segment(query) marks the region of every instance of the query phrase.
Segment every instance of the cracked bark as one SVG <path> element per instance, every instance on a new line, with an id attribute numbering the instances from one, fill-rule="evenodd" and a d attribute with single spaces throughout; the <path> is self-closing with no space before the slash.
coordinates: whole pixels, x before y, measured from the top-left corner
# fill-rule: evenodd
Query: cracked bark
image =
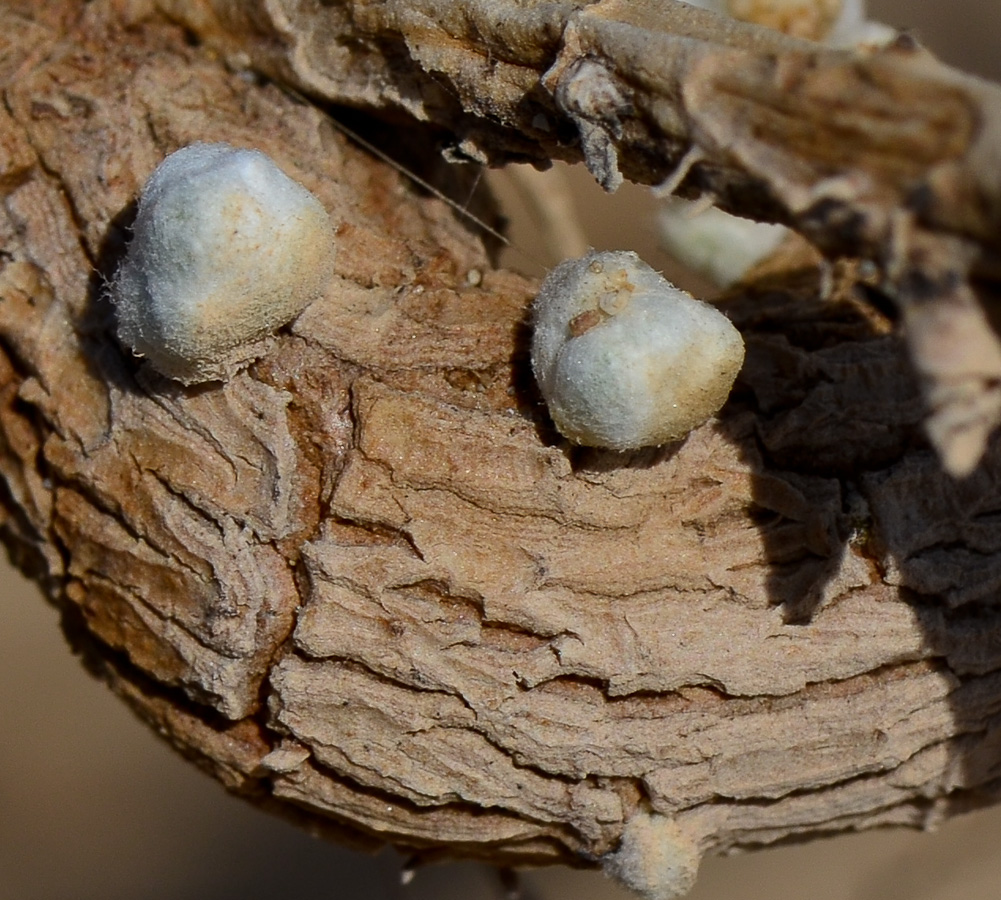
<path id="1" fill-rule="evenodd" d="M 854 261 L 837 266 L 831 293 L 809 257 L 763 273 L 722 302 L 747 339 L 747 362 L 725 411 L 677 446 L 627 456 L 571 449 L 556 438 L 529 383 L 525 335 L 532 282 L 492 266 L 489 249 L 451 210 L 344 140 L 321 111 L 245 74 L 137 5 L 97 3 L 2 11 L 0 355 L 0 536 L 64 611 L 68 632 L 91 666 L 181 751 L 254 802 L 340 838 L 508 862 L 598 864 L 639 809 L 671 818 L 700 852 L 719 852 L 807 835 L 890 824 L 932 825 L 943 815 L 996 799 L 1001 715 L 1001 540 L 998 448 L 963 482 L 946 477 L 920 429 L 927 409 L 903 339 L 871 303 L 901 257 L 880 255 L 881 275 Z M 274 338 L 264 359 L 229 382 L 188 390 L 158 377 L 116 345 L 103 285 L 120 257 L 137 188 L 165 153 L 198 139 L 260 147 L 338 214 L 338 273 L 327 295 Z M 933 311 L 946 283 L 956 297 L 969 281 L 934 277 L 943 247 L 959 248 L 963 265 L 988 260 L 995 206 L 947 204 L 945 187 L 908 232 L 927 253 L 907 277 Z M 735 163 L 695 167 L 689 186 L 790 215 L 784 199 Z M 867 218 L 855 230 L 816 224 L 811 235 L 860 253 L 901 207 L 890 176 L 867 189 Z M 562 5 L 520 5 L 533 28 L 519 45 L 537 79 L 560 51 Z M 502 153 L 557 152 L 495 106 L 475 140 Z M 316 59 L 317 46 L 239 38 L 245 54 L 316 93 L 292 63 Z M 368 55 L 368 70 L 350 65 L 345 83 L 376 83 L 404 52 L 387 40 L 337 50 Z M 435 163 L 428 131 L 401 125 L 415 166 L 451 191 L 460 176 Z M 790 42 L 741 29 L 726 33 L 726 53 L 778 52 Z M 922 55 L 883 62 L 901 78 L 945 71 Z M 993 89 L 952 76 L 944 110 Z M 941 168 L 909 151 L 918 181 L 941 184 Z M 388 5 L 325 7 L 328 16 L 388 15 Z M 681 145 L 669 145 L 660 163 L 639 152 L 637 163 L 661 178 Z M 427 110 L 467 94 L 414 92 Z M 950 160 L 986 145 L 963 131 Z M 212 21 L 193 17 L 188 24 L 213 41 Z M 255 19 L 262 36 L 277 20 Z"/>

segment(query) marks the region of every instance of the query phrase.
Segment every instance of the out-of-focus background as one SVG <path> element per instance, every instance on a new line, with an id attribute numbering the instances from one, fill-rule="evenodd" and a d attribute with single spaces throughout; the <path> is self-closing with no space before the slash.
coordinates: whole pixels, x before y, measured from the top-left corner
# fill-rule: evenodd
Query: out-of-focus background
<path id="1" fill-rule="evenodd" d="M 421 870 L 407 887 L 400 884 L 401 859 L 391 851 L 369 856 L 327 845 L 225 794 L 222 788 L 180 759 L 77 663 L 61 635 L 55 610 L 2 558 L 0 562 L 0 809 L 0 900 L 229 900 L 280 897 L 289 900 L 427 900 L 452 897 L 468 900 L 502 900 L 505 890 L 491 869 L 469 863 L 441 865 Z M 1001 807 L 952 820 L 934 834 L 898 831 L 857 834 L 704 862 L 692 900 L 997 900 L 1001 895 Z M 872 17 L 912 30 L 948 62 L 1001 81 L 1001 0 L 870 0 Z M 636 210 L 649 207 L 645 191 L 630 187 L 608 198 L 584 178 L 572 175 L 588 241 L 598 248 L 635 249 L 660 269 L 669 266 L 658 249 L 654 222 Z M 597 873 L 547 869 L 523 874 L 524 900 L 626 900 L 630 896 Z"/>

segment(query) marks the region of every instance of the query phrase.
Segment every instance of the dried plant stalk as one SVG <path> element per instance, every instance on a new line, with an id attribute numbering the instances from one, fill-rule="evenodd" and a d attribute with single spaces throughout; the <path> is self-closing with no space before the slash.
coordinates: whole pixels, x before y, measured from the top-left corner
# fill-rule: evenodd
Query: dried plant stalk
<path id="1" fill-rule="evenodd" d="M 0 270 L 0 536 L 64 611 L 70 633 L 111 685 L 178 747 L 235 790 L 263 805 L 339 836 L 502 862 L 593 864 L 614 857 L 629 826 L 651 813 L 691 856 L 807 835 L 890 824 L 921 825 L 995 797 L 1001 666 L 999 453 L 992 451 L 969 480 L 950 480 L 920 434 L 924 405 L 902 340 L 860 296 L 879 287 L 859 264 L 840 266 L 828 295 L 812 263 L 763 274 L 724 303 L 748 342 L 747 362 L 729 406 L 679 446 L 627 456 L 571 449 L 556 439 L 529 383 L 524 317 L 535 285 L 493 266 L 481 242 L 449 208 L 346 142 L 319 110 L 233 71 L 157 17 L 99 2 L 0 12 L 2 263 Z M 132 197 L 163 154 L 197 139 L 262 148 L 340 215 L 336 281 L 250 369 L 227 382 L 192 390 L 156 377 L 115 343 L 102 284 L 120 258 Z M 951 75 L 921 53 L 838 61 L 800 45 L 682 13 L 715 39 L 654 36 L 689 48 L 672 77 L 691 107 L 698 92 L 705 123 L 754 84 L 767 94 L 790 65 L 808 94 L 855 77 L 875 90 L 916 91 L 971 127 L 928 147 L 943 163 L 860 141 L 858 174 L 804 206 L 791 203 L 820 182 L 773 133 L 774 161 L 747 162 L 761 146 L 738 136 L 688 175 L 687 186 L 781 211 L 827 246 L 885 255 L 886 275 L 927 301 L 904 306 L 912 337 L 948 300 L 980 314 L 957 267 L 986 258 L 991 205 L 970 203 L 972 153 L 986 153 L 973 102 L 994 90 Z M 559 4 L 521 4 L 522 42 L 490 37 L 471 4 L 466 29 L 523 54 L 490 64 L 560 81 L 580 48 L 618 31 L 608 3 L 561 20 Z M 295 65 L 317 65 L 320 41 L 268 5 L 232 5 L 262 36 L 225 39 L 318 92 Z M 661 177 L 678 149 L 643 154 L 642 116 L 674 114 L 636 89 L 623 135 L 636 167 Z M 405 45 L 331 39 L 331 54 L 368 54 L 370 89 L 388 98 Z M 483 146 L 531 155 L 556 149 L 484 100 L 498 126 L 481 121 Z M 322 7 L 365 36 L 403 5 Z M 900 228 L 901 193 L 913 175 L 938 192 Z M 717 80 L 691 80 L 727 54 L 760 61 L 748 71 L 720 63 Z M 655 78 L 635 57 L 621 57 L 638 78 Z M 554 142 L 566 116 L 548 101 Z M 459 87 L 457 70 L 420 62 Z M 363 82 L 357 57 L 343 83 Z M 215 34 L 189 7 L 192 27 Z"/>

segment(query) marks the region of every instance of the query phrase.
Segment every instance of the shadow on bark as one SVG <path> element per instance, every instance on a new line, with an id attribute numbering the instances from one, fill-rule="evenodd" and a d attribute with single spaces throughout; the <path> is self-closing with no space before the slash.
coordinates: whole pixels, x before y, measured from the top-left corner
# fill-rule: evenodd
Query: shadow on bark
<path id="1" fill-rule="evenodd" d="M 946 475 L 919 428 L 926 412 L 903 339 L 880 310 L 879 295 L 862 284 L 837 287 L 829 300 L 805 298 L 759 285 L 723 303 L 747 338 L 747 359 L 723 422 L 754 472 L 752 494 L 758 509 L 750 512 L 757 521 L 770 569 L 768 601 L 782 608 L 785 622 L 808 627 L 824 605 L 845 594 L 837 582 L 847 554 L 854 554 L 878 570 L 881 579 L 897 589 L 896 600 L 910 606 L 924 636 L 923 660 L 942 677 L 953 724 L 942 747 L 921 749 L 918 758 L 947 753 L 948 761 L 926 786 L 927 803 L 913 802 L 914 824 L 931 824 L 950 813 L 993 802 L 1001 788 L 1001 607 L 1001 443 L 995 440 L 977 471 L 961 481 Z M 740 414 L 753 410 L 754 426 L 748 430 Z M 778 478 L 798 503 L 776 488 Z"/>

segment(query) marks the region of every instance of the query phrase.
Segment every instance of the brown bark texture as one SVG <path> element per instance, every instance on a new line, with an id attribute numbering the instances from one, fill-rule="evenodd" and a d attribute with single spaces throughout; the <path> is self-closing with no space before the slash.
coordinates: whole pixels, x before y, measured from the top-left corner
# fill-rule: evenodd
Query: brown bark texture
<path id="1" fill-rule="evenodd" d="M 463 854 L 502 863 L 600 864 L 650 895 L 669 896 L 688 887 L 700 854 L 891 823 L 929 827 L 944 815 L 996 799 L 1001 738 L 1001 452 L 993 443 L 969 478 L 947 476 L 921 427 L 935 393 L 920 388 L 928 366 L 975 409 L 977 458 L 990 425 L 996 337 L 987 324 L 990 266 L 999 242 L 998 92 L 902 45 L 860 60 L 663 5 L 666 25 L 651 31 L 652 4 L 494 3 L 511 14 L 487 19 L 486 5 L 387 4 L 165 3 L 187 32 L 144 5 L 97 1 L 0 10 L 0 242 L 0 537 L 64 612 L 67 631 L 90 665 L 168 740 L 235 791 L 314 830 L 371 845 L 388 841 L 426 857 Z M 354 123 L 456 197 L 467 177 L 435 156 L 436 137 L 496 158 L 588 155 L 649 181 L 664 178 L 696 134 L 707 156 L 683 178 L 683 189 L 794 223 L 828 253 L 857 253 L 826 275 L 808 256 L 763 271 L 721 303 L 746 338 L 748 357 L 728 406 L 679 445 L 625 455 L 570 447 L 553 431 L 532 386 L 526 347 L 533 282 L 499 268 L 469 222 L 343 137 L 324 110 L 253 74 L 252 65 L 324 99 L 419 114 L 432 125 Z M 158 376 L 117 344 L 105 284 L 122 256 L 138 188 L 166 153 L 200 139 L 261 148 L 321 199 L 338 225 L 337 275 L 326 294 L 271 340 L 263 359 L 228 381 L 187 388 Z M 584 58 L 616 61 L 600 106 L 632 78 L 620 124 L 579 106 L 566 82 Z M 645 27 L 656 52 L 612 56 L 603 42 Z M 661 42 L 685 51 L 657 69 Z M 913 350 L 893 326 L 905 321 Z"/>
<path id="2" fill-rule="evenodd" d="M 832 258 L 847 255 L 876 261 L 883 276 L 881 288 L 899 304 L 929 410 L 926 431 L 952 474 L 967 475 L 981 459 L 989 434 L 1001 420 L 1001 343 L 989 324 L 992 303 L 980 297 L 982 277 L 996 285 L 1001 268 L 1001 88 L 946 68 L 906 35 L 881 53 L 836 51 L 669 0 L 468 0 L 352 0 L 332 4 L 292 0 L 158 0 L 159 5 L 239 64 L 251 64 L 315 96 L 339 103 L 403 111 L 447 129 L 451 156 L 482 161 L 582 159 L 605 188 L 614 189 L 624 177 L 714 199 L 722 208 L 791 225 Z"/>

